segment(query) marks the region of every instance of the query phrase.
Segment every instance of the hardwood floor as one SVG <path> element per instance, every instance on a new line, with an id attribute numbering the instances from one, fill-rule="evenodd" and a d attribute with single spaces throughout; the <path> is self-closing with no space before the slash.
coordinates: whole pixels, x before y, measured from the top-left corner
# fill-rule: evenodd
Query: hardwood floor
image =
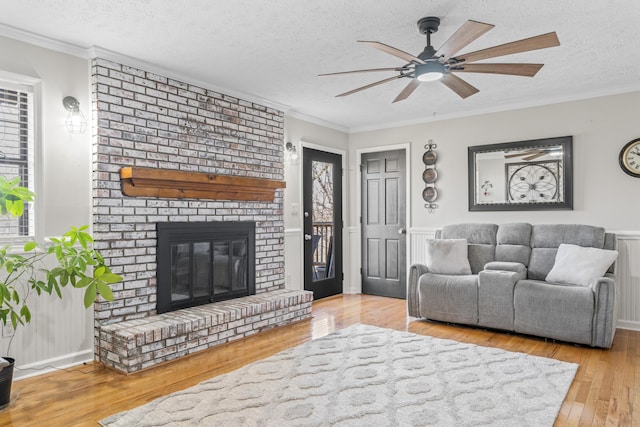
<path id="1" fill-rule="evenodd" d="M 93 363 L 15 382 L 11 393 L 19 397 L 0 413 L 0 426 L 96 426 L 100 420 L 114 413 L 133 408 L 163 395 L 189 387 L 209 378 L 238 368 L 246 364 L 355 323 L 368 324 L 463 342 L 521 352 L 581 364 L 555 424 L 561 426 L 595 425 L 626 426 L 640 425 L 640 332 L 618 329 L 612 349 L 602 350 L 493 331 L 421 321 L 411 321 L 406 317 L 405 300 L 359 295 L 343 295 L 316 301 L 313 306 L 313 319 L 269 331 L 129 376 L 120 374 Z"/>

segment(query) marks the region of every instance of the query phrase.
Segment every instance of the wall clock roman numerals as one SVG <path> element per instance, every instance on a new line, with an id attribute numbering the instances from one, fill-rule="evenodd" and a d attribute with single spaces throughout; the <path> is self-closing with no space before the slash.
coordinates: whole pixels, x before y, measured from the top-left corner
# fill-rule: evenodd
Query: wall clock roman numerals
<path id="1" fill-rule="evenodd" d="M 621 150 L 619 156 L 619 162 L 620 166 L 624 172 L 633 177 L 640 178 L 640 137 L 627 143 Z"/>

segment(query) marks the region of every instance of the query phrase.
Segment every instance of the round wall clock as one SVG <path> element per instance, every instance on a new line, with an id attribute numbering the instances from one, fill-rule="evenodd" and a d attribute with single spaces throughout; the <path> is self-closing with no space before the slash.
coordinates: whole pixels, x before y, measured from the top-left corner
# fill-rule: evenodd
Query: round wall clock
<path id="1" fill-rule="evenodd" d="M 624 172 L 633 177 L 640 178 L 640 137 L 627 143 L 621 150 L 619 156 L 619 162 L 620 166 Z"/>

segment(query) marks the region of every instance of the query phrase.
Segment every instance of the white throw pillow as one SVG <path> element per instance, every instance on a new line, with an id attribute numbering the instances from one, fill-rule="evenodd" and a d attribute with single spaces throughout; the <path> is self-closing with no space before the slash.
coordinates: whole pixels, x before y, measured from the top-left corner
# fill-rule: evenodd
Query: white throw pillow
<path id="1" fill-rule="evenodd" d="M 565 283 L 584 286 L 588 286 L 596 279 L 604 276 L 607 270 L 616 259 L 618 255 L 618 251 L 586 247 L 570 244 L 561 244 L 558 249 L 553 267 L 546 277 L 546 281 Z"/>
<path id="2" fill-rule="evenodd" d="M 468 259 L 467 248 L 467 243 L 466 239 L 427 239 L 426 244 L 426 265 L 431 273 L 441 274 L 467 275 L 472 273 Z"/>

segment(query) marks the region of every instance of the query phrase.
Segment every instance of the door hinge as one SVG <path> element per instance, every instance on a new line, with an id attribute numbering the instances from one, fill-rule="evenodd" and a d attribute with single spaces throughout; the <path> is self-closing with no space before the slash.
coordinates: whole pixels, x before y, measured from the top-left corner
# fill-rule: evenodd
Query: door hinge
<path id="1" fill-rule="evenodd" d="M 364 164 L 360 164 L 359 167 L 360 171 L 363 171 L 364 169 Z"/>
<path id="2" fill-rule="evenodd" d="M 344 273 L 341 273 L 341 280 L 344 281 Z"/>
<path id="3" fill-rule="evenodd" d="M 363 269 L 364 268 L 360 267 L 360 274 L 363 275 Z"/>

